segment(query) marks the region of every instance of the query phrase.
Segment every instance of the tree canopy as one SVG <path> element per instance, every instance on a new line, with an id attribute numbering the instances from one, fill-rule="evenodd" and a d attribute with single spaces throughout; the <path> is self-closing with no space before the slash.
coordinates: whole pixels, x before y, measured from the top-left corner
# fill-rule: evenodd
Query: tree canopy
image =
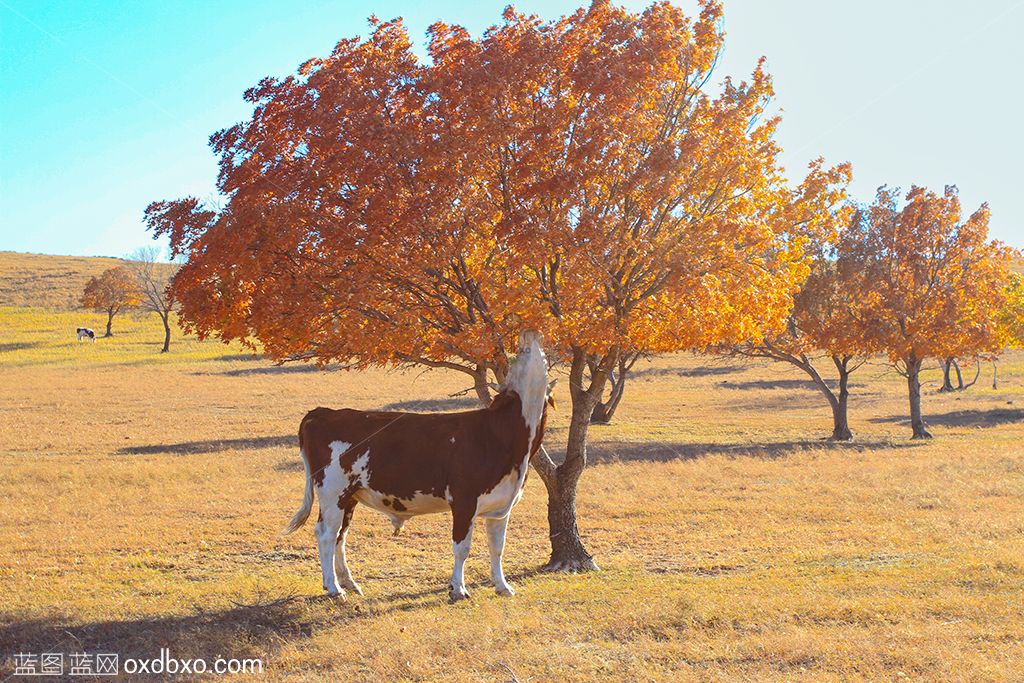
<path id="1" fill-rule="evenodd" d="M 108 314 L 105 336 L 110 337 L 112 333 L 111 328 L 114 316 L 126 308 L 137 306 L 141 303 L 142 295 L 139 284 L 131 270 L 122 266 L 118 266 L 104 271 L 98 276 L 92 277 L 85 286 L 81 300 L 82 307 L 104 312 Z"/>
<path id="2" fill-rule="evenodd" d="M 552 539 L 575 537 L 575 486 L 586 460 L 586 424 L 620 355 L 669 351 L 753 338 L 781 329 L 808 269 L 801 230 L 833 187 L 818 166 L 797 192 L 790 188 L 778 162 L 779 148 L 772 138 L 779 120 L 764 113 L 774 88 L 761 60 L 746 81 L 709 85 L 724 38 L 719 2 L 704 0 L 695 19 L 665 1 L 637 13 L 599 1 L 551 22 L 507 8 L 501 21 L 476 39 L 463 28 L 438 22 L 428 30 L 430 62 L 418 61 L 401 21 L 372 21 L 369 38 L 341 40 L 330 56 L 308 60 L 293 77 L 265 79 L 245 94 L 256 107 L 250 119 L 212 135 L 211 143 L 220 160 L 219 189 L 228 201 L 213 211 L 194 198 L 152 204 L 146 218 L 155 235 L 169 235 L 173 251 L 188 256 L 173 286 L 185 329 L 257 346 L 277 360 L 341 361 L 350 365 L 414 363 L 452 368 L 472 375 L 479 396 L 486 400 L 488 373 L 502 381 L 513 336 L 526 325 L 543 331 L 552 357 L 569 362 L 573 413 L 564 465 L 534 461 L 549 492 Z M 579 569 L 582 545 L 564 551 L 577 559 L 561 564 Z M 569 534 L 553 530 L 572 521 Z"/>
<path id="3" fill-rule="evenodd" d="M 904 206 L 899 207 L 900 190 L 881 187 L 873 204 L 857 212 L 842 237 L 840 265 L 858 284 L 861 294 L 856 310 L 867 349 L 884 354 L 907 376 L 910 396 L 912 428 L 915 438 L 929 437 L 920 412 L 920 386 L 918 374 L 925 357 L 950 358 L 997 352 L 1000 348 L 997 320 L 1004 305 L 1004 288 L 1009 278 L 1009 264 L 1014 250 L 988 238 L 989 207 L 985 204 L 964 220 L 956 187 L 947 186 L 941 195 L 916 185 L 906 195 Z"/>

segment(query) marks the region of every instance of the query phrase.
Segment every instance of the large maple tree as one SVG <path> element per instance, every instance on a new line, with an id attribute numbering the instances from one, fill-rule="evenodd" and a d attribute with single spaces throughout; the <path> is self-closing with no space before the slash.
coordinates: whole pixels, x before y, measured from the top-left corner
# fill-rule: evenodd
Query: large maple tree
<path id="1" fill-rule="evenodd" d="M 401 21 L 373 21 L 369 38 L 341 40 L 330 56 L 309 60 L 292 77 L 264 80 L 245 95 L 256 106 L 252 118 L 211 137 L 220 160 L 219 188 L 227 201 L 221 210 L 210 210 L 193 198 L 152 204 L 147 211 L 149 226 L 188 258 L 173 284 L 184 326 L 200 335 L 243 340 L 279 360 L 341 361 L 357 366 L 414 363 L 466 372 L 483 402 L 507 371 L 506 353 L 520 328 L 542 329 L 550 354 L 568 365 L 571 418 L 564 461 L 557 463 L 543 453 L 533 463 L 547 489 L 552 569 L 596 569 L 576 524 L 576 489 L 585 466 L 588 423 L 612 370 L 623 355 L 679 350 L 760 337 L 783 326 L 794 294 L 809 270 L 799 234 L 787 218 L 793 196 L 777 163 L 776 118 L 764 116 L 772 81 L 759 62 L 748 81 L 709 85 L 723 39 L 720 3 L 705 0 L 696 18 L 665 2 L 637 14 L 601 1 L 552 22 L 506 10 L 501 21 L 476 39 L 461 27 L 437 23 L 429 28 L 429 62 L 417 60 Z"/>

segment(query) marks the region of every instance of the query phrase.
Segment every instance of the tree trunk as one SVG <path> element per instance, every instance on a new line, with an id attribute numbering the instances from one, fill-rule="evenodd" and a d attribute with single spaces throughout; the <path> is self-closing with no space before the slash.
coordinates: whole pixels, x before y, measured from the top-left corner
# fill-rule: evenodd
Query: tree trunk
<path id="1" fill-rule="evenodd" d="M 951 371 L 954 359 L 951 357 L 940 361 L 940 364 L 943 370 L 943 384 L 939 391 L 942 392 L 952 392 L 954 388 L 951 381 Z"/>
<path id="2" fill-rule="evenodd" d="M 852 434 L 848 425 L 848 406 L 849 388 L 848 383 L 850 372 L 849 368 L 850 356 L 831 356 L 832 360 L 836 367 L 839 374 L 839 394 L 834 393 L 805 354 L 798 356 L 784 353 L 772 357 L 778 360 L 784 360 L 796 366 L 809 375 L 815 385 L 827 399 L 831 408 L 833 416 L 833 432 L 828 440 L 835 441 L 847 441 L 852 439 Z"/>
<path id="3" fill-rule="evenodd" d="M 611 387 L 609 399 L 605 402 L 599 400 L 595 406 L 591 416 L 591 423 L 606 424 L 610 423 L 615 412 L 623 397 L 627 375 L 641 354 L 637 353 L 630 356 L 624 355 L 617 360 L 617 370 L 609 375 L 608 382 Z"/>
<path id="4" fill-rule="evenodd" d="M 587 390 L 582 387 L 584 371 L 587 366 L 586 357 L 582 350 L 575 348 L 570 373 L 570 394 L 572 398 L 572 411 L 567 443 L 565 462 L 556 467 L 542 448 L 532 462 L 546 487 L 548 495 L 548 517 L 551 555 L 543 570 L 568 572 L 595 571 L 599 568 L 583 544 L 577 524 L 576 504 L 577 484 L 586 465 L 586 442 L 590 419 L 607 378 L 607 371 L 603 367 L 591 375 L 591 385 Z"/>
<path id="5" fill-rule="evenodd" d="M 962 373 L 959 365 L 955 358 L 950 358 L 950 365 L 952 365 L 955 370 L 957 378 L 958 384 L 956 388 L 958 391 L 962 391 L 965 387 Z"/>
<path id="6" fill-rule="evenodd" d="M 911 424 L 913 433 L 912 439 L 921 439 L 932 438 L 925 425 L 921 411 L 920 370 L 923 361 L 912 354 L 906 361 L 906 373 L 910 407 Z"/>
<path id="7" fill-rule="evenodd" d="M 487 378 L 487 370 L 486 366 L 477 365 L 473 374 L 474 388 L 476 394 L 482 406 L 489 406 L 492 400 L 490 388 Z"/>
<path id="8" fill-rule="evenodd" d="M 112 337 L 112 321 L 115 313 L 111 310 L 108 310 L 108 319 L 106 323 L 106 329 L 104 337 Z"/>
<path id="9" fill-rule="evenodd" d="M 598 401 L 594 407 L 590 420 L 592 423 L 603 424 L 609 424 L 622 398 L 624 392 L 626 377 L 628 370 L 621 366 L 618 372 L 610 377 L 611 391 L 609 398 L 606 402 Z"/>
<path id="10" fill-rule="evenodd" d="M 993 369 L 993 379 L 992 386 L 993 390 L 998 389 L 998 367 L 996 361 L 992 361 Z"/>
<path id="11" fill-rule="evenodd" d="M 852 440 L 852 434 L 849 428 L 848 419 L 849 378 L 850 372 L 848 368 L 850 357 L 831 356 L 838 372 L 839 382 L 839 395 L 830 395 L 830 403 L 832 407 L 834 427 L 830 441 L 847 441 Z"/>
<path id="12" fill-rule="evenodd" d="M 567 444 L 565 462 L 556 469 L 555 490 L 548 493 L 548 515 L 551 555 L 544 569 L 548 571 L 580 571 L 597 570 L 598 567 L 582 542 L 577 524 L 576 505 L 577 485 L 586 463 L 586 440 L 592 406 L 585 403 L 574 403 Z"/>
<path id="13" fill-rule="evenodd" d="M 169 347 L 171 334 L 171 329 L 169 323 L 169 314 L 165 315 L 161 314 L 161 318 L 163 322 L 165 334 L 164 341 L 161 353 L 166 353 L 169 351 Z"/>
<path id="14" fill-rule="evenodd" d="M 961 384 L 960 391 L 965 391 L 975 384 L 980 377 L 981 371 L 980 358 L 976 356 L 976 371 L 975 375 L 971 381 L 965 384 L 961 379 Z"/>

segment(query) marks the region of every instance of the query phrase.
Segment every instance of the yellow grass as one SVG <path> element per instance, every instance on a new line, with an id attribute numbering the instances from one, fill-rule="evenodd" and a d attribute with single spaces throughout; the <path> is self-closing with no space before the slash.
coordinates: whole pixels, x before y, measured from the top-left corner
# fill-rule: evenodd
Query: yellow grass
<path id="1" fill-rule="evenodd" d="M 248 359 L 218 344 L 179 343 L 161 359 L 156 318 L 86 348 L 65 340 L 67 318 L 3 309 L 4 344 L 40 343 L 0 354 L 0 634 L 0 679 L 10 672 L 13 652 L 117 652 L 124 656 L 155 657 L 164 646 L 176 657 L 261 657 L 267 679 L 461 681 L 554 680 L 836 680 L 1013 681 L 1024 671 L 1024 396 L 1024 356 L 1016 354 L 1000 363 L 1001 389 L 991 390 L 991 369 L 968 393 L 935 394 L 937 373 L 930 370 L 924 404 L 936 440 L 923 444 L 909 442 L 901 378 L 876 365 L 855 373 L 850 422 L 858 441 L 842 447 L 817 440 L 831 428 L 827 407 L 797 372 L 775 365 L 737 365 L 681 354 L 641 365 L 613 425 L 592 428 L 591 465 L 583 477 L 579 505 L 581 529 L 603 572 L 573 576 L 537 574 L 548 553 L 543 487 L 534 475 L 510 525 L 505 567 L 519 595 L 500 599 L 487 584 L 486 545 L 479 530 L 468 568 L 472 602 L 447 604 L 450 540 L 446 515 L 414 519 L 397 539 L 385 518 L 358 508 L 348 546 L 350 566 L 367 595 L 336 603 L 323 597 L 311 526 L 286 539 L 276 535 L 301 501 L 302 477 L 294 436 L 301 415 L 315 406 L 456 408 L 467 404 L 448 395 L 466 387 L 461 376 L 443 372 L 312 372 Z M 567 398 L 563 380 L 547 443 L 558 452 L 565 437 Z"/>
<path id="2" fill-rule="evenodd" d="M 72 311 L 29 307 L 0 306 L 0 330 L 4 330 L 0 342 L 0 363 L 7 367 L 42 365 L 56 365 L 82 368 L 130 364 L 179 363 L 205 360 L 250 358 L 252 354 L 237 344 L 227 345 L 214 340 L 200 341 L 194 337 L 184 336 L 172 321 L 171 354 L 160 354 L 165 331 L 157 314 L 126 312 L 114 317 L 111 338 L 103 338 L 107 314 L 81 309 Z M 91 327 L 97 335 L 95 342 L 87 340 L 78 342 L 76 332 L 77 327 Z"/>

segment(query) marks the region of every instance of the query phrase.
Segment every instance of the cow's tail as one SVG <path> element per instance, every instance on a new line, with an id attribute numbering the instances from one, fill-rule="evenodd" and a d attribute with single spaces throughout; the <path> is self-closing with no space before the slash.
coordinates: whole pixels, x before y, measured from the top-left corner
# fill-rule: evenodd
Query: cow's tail
<path id="1" fill-rule="evenodd" d="M 302 442 L 303 440 L 300 428 L 299 440 L 300 444 L 300 455 L 302 459 L 305 475 L 305 485 L 303 501 L 301 506 L 281 533 L 282 536 L 289 535 L 304 525 L 310 514 L 314 500 L 313 481 L 308 456 Z"/>

